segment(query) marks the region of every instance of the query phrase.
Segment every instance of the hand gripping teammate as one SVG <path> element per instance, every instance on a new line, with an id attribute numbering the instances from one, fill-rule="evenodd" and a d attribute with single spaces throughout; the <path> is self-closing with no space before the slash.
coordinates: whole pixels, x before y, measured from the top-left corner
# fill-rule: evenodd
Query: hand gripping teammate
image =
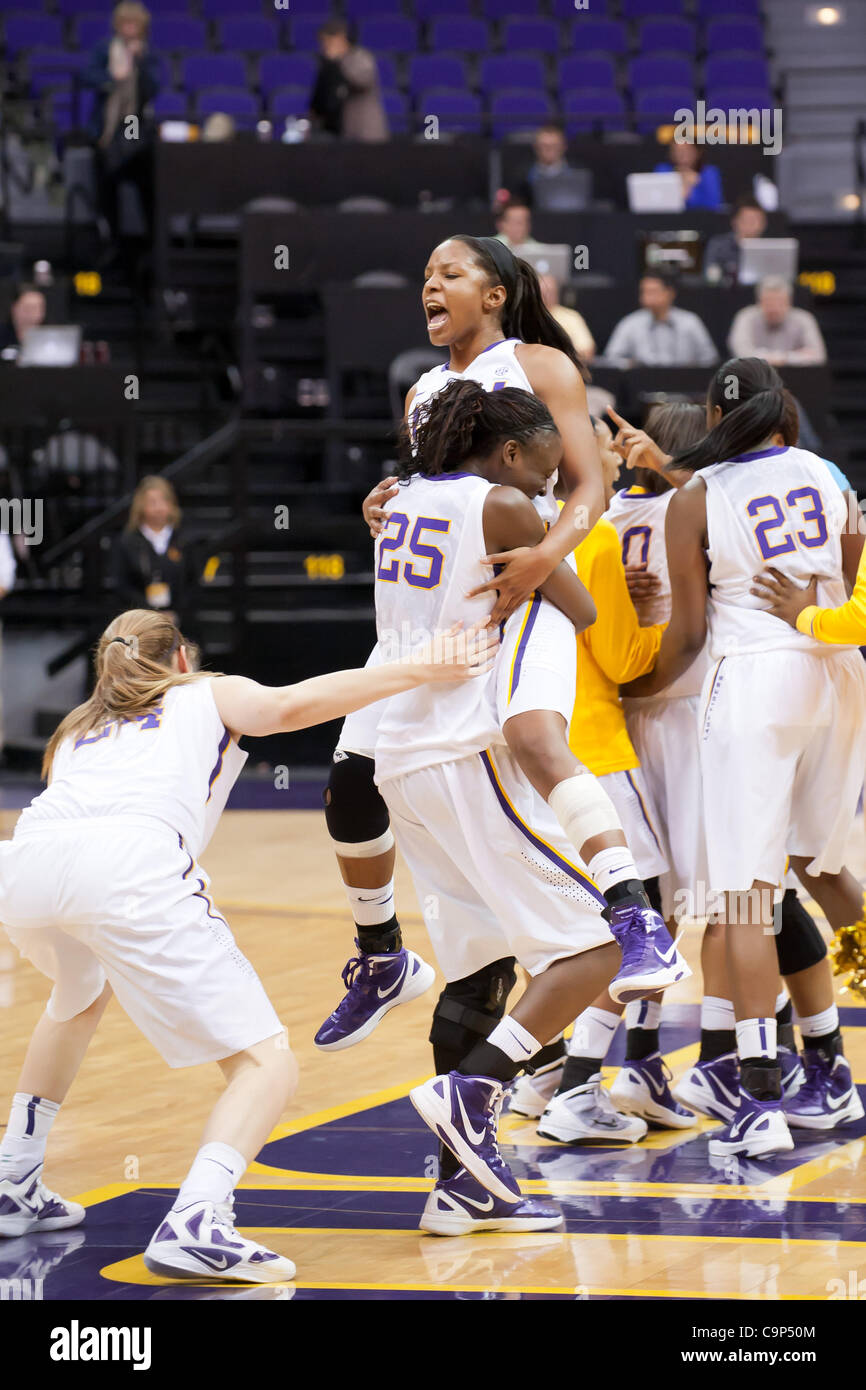
<path id="1" fill-rule="evenodd" d="M 465 677 L 488 675 L 497 639 L 490 631 L 441 634 L 403 660 L 359 671 L 336 672 L 282 688 L 269 688 L 242 677 L 196 672 L 191 650 L 166 614 L 134 609 L 115 618 L 100 639 L 96 655 L 96 687 L 90 699 L 66 716 L 47 746 L 44 769 L 50 785 L 21 813 L 12 840 L 0 843 L 0 917 L 17 949 L 55 983 L 30 1041 L 0 1149 L 0 1237 L 72 1227 L 84 1220 L 84 1208 L 45 1189 L 42 1176 L 48 1134 L 112 993 L 171 1068 L 218 1062 L 227 1086 L 207 1121 L 200 1148 L 178 1194 L 143 1255 L 149 1270 L 174 1278 L 206 1277 L 267 1283 L 293 1279 L 293 1262 L 238 1233 L 233 1224 L 233 1192 L 294 1091 L 297 1069 L 282 1025 L 258 978 L 210 898 L 207 877 L 198 862 L 247 755 L 236 744 L 240 735 L 263 736 L 310 727 L 374 701 L 440 680 L 457 690 Z"/>

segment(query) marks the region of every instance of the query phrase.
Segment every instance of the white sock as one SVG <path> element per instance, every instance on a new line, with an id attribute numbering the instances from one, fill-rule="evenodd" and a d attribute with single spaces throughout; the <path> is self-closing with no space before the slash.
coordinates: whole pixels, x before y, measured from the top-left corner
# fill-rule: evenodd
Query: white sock
<path id="1" fill-rule="evenodd" d="M 486 1039 L 488 1043 L 499 1048 L 511 1061 L 525 1063 L 540 1050 L 543 1044 L 537 1040 L 511 1016 L 507 1015 L 499 1022 Z"/>
<path id="2" fill-rule="evenodd" d="M 385 924 L 395 915 L 394 894 L 394 877 L 386 884 L 377 888 L 356 888 L 349 885 L 344 885 L 355 924 L 360 927 L 372 927 Z"/>
<path id="3" fill-rule="evenodd" d="M 0 1149 L 0 1177 L 22 1177 L 44 1162 L 48 1134 L 60 1107 L 58 1103 L 25 1093 L 14 1093 L 8 1123 Z"/>
<path id="4" fill-rule="evenodd" d="M 631 852 L 627 846 L 615 846 L 600 851 L 589 860 L 587 865 L 591 877 L 604 895 L 617 884 L 631 879 L 641 881 L 637 871 Z"/>
<path id="5" fill-rule="evenodd" d="M 733 1002 L 729 1000 L 705 995 L 701 1003 L 700 1026 L 702 1031 L 734 1031 L 736 1022 Z"/>
<path id="6" fill-rule="evenodd" d="M 838 1009 L 835 1003 L 823 1011 L 815 1015 L 806 1017 L 799 1020 L 800 1031 L 803 1037 L 821 1037 L 835 1032 L 839 1025 Z"/>
<path id="7" fill-rule="evenodd" d="M 198 1152 L 186 1178 L 180 1188 L 173 1209 L 178 1211 L 194 1202 L 207 1201 L 217 1204 L 228 1200 L 249 1165 L 244 1156 L 231 1146 L 216 1141 L 205 1144 Z"/>
<path id="8" fill-rule="evenodd" d="M 576 1020 L 568 1048 L 568 1055 L 577 1057 L 604 1058 L 619 1026 L 620 1016 L 590 1005 Z"/>
<path id="9" fill-rule="evenodd" d="M 764 1017 L 737 1021 L 735 1026 L 738 1054 L 741 1060 L 756 1058 L 775 1060 L 777 1055 L 776 1046 L 777 1027 L 775 1017 L 769 1018 Z"/>
<path id="10" fill-rule="evenodd" d="M 788 1002 L 790 997 L 787 989 L 783 987 L 776 1000 L 775 1005 L 775 1012 L 777 1016 Z"/>
<path id="11" fill-rule="evenodd" d="M 638 1000 L 627 1003 L 625 1012 L 626 1030 L 637 1029 L 656 1030 L 660 1025 L 661 1003 L 647 1000 Z"/>

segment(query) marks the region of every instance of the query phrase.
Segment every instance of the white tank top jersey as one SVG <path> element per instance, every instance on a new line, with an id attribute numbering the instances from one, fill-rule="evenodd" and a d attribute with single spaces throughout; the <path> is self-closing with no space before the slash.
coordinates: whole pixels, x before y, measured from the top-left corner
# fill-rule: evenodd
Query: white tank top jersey
<path id="1" fill-rule="evenodd" d="M 493 485 L 476 475 L 454 473 L 432 477 L 414 476 L 386 506 L 391 516 L 375 547 L 375 591 L 378 649 L 385 661 L 407 656 L 431 633 L 462 621 L 466 627 L 482 619 L 494 606 L 491 593 L 468 601 L 466 593 L 489 578 L 489 569 L 480 562 L 485 552 L 482 515 L 485 500 Z M 450 762 L 504 742 L 495 708 L 495 671 L 465 682 L 438 682 L 388 698 L 380 718 L 376 748 L 376 779 L 378 783 L 442 762 Z"/>
<path id="2" fill-rule="evenodd" d="M 615 492 L 605 515 L 618 532 L 622 547 L 623 566 L 642 566 L 659 580 L 661 586 L 657 594 L 637 601 L 635 605 L 641 627 L 669 621 L 671 609 L 671 591 L 668 573 L 665 539 L 666 515 L 674 490 L 670 489 L 656 495 L 641 487 L 633 487 Z"/>
<path id="3" fill-rule="evenodd" d="M 714 660 L 726 655 L 787 649 L 829 654 L 844 648 L 830 648 L 801 633 L 767 611 L 763 600 L 749 593 L 754 575 L 770 565 L 804 587 L 814 573 L 818 578 L 818 606 L 837 607 L 847 599 L 842 570 L 840 536 L 847 522 L 847 503 L 825 461 L 805 449 L 781 446 L 747 454 L 701 470 L 699 476 L 705 480 L 710 594 L 708 609 L 710 651 Z"/>
<path id="4" fill-rule="evenodd" d="M 410 422 L 413 428 L 424 404 L 455 380 L 473 380 L 486 390 L 493 391 L 506 387 L 515 388 L 534 394 L 528 379 L 515 354 L 515 349 L 522 344 L 520 339 L 509 338 L 493 344 L 483 351 L 461 372 L 453 371 L 447 363 L 436 367 L 423 374 L 416 384 L 410 415 Z M 545 496 L 534 499 L 534 505 L 544 521 L 550 524 L 556 521 L 558 513 L 554 492 L 558 474 L 554 474 L 548 482 Z"/>
<path id="5" fill-rule="evenodd" d="M 673 488 L 656 495 L 643 488 L 635 487 L 616 492 L 605 514 L 621 537 L 623 566 L 646 566 L 648 572 L 659 579 L 661 587 L 657 594 L 649 598 L 637 601 L 635 605 L 641 627 L 670 621 L 672 601 L 665 536 L 667 510 L 675 492 Z M 699 695 L 709 662 L 706 647 L 699 657 L 670 685 L 656 697 L 674 698 Z"/>
<path id="6" fill-rule="evenodd" d="M 53 820 L 84 820 L 95 817 L 144 817 L 157 819 L 179 834 L 195 859 L 200 855 L 209 841 L 230 792 L 248 756 L 229 735 L 220 718 L 214 700 L 210 678 L 171 688 L 153 711 L 128 721 L 112 720 L 82 737 L 64 740 L 56 752 L 50 785 L 23 811 L 15 830 Z"/>

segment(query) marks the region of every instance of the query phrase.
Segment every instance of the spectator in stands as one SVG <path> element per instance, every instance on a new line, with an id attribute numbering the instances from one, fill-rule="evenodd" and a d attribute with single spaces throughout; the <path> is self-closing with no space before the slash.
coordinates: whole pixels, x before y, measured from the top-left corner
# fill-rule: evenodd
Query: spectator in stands
<path id="1" fill-rule="evenodd" d="M 666 269 L 646 271 L 641 279 L 639 289 L 640 309 L 624 317 L 615 327 L 604 353 L 605 358 L 621 366 L 641 365 L 666 366 L 713 365 L 718 359 L 718 353 L 703 322 L 695 313 L 674 307 L 676 292 L 675 280 Z"/>
<path id="2" fill-rule="evenodd" d="M 152 126 L 146 118 L 146 109 L 158 93 L 160 82 L 160 62 L 149 47 L 150 13 L 138 0 L 124 0 L 114 8 L 112 18 L 113 35 L 96 46 L 81 76 L 83 84 L 95 90 L 97 97 L 91 121 L 91 133 L 98 152 L 101 210 L 113 238 L 117 238 L 120 230 L 119 207 L 120 188 L 124 184 L 134 186 L 138 190 L 146 231 L 152 226 L 153 186 L 152 162 L 153 148 Z"/>
<path id="3" fill-rule="evenodd" d="M 559 296 L 559 286 L 554 276 L 550 274 L 542 274 L 538 277 L 543 302 L 554 318 L 569 336 L 581 359 L 586 362 L 590 361 L 596 352 L 596 345 L 591 333 L 582 315 L 574 309 L 561 304 Z"/>
<path id="4" fill-rule="evenodd" d="M 14 551 L 8 534 L 0 532 L 0 602 L 4 599 L 13 587 L 16 573 L 16 563 Z M 2 700 L 2 628 L 0 628 L 0 753 L 2 753 L 3 745 Z"/>
<path id="5" fill-rule="evenodd" d="M 753 197 L 745 197 L 738 200 L 731 215 L 731 231 L 711 236 L 705 251 L 703 269 L 705 278 L 710 282 L 729 286 L 737 284 L 739 275 L 740 244 L 743 240 L 763 237 L 767 224 L 766 212 Z"/>
<path id="6" fill-rule="evenodd" d="M 516 256 L 520 256 L 522 250 L 530 249 L 537 250 L 543 245 L 532 237 L 531 210 L 523 198 L 507 198 L 495 214 L 496 239 L 504 243 Z"/>
<path id="7" fill-rule="evenodd" d="M 347 25 L 341 20 L 328 20 L 319 31 L 320 55 L 318 72 L 310 99 L 310 117 L 321 130 L 348 140 L 370 142 L 385 141 L 390 134 L 382 100 L 377 64 L 374 55 L 368 50 L 350 42 Z"/>
<path id="8" fill-rule="evenodd" d="M 703 152 L 695 143 L 672 140 L 669 147 L 669 160 L 656 165 L 656 172 L 677 172 L 681 180 L 685 209 L 719 210 L 724 200 L 720 174 L 717 166 L 704 164 Z"/>
<path id="9" fill-rule="evenodd" d="M 177 625 L 182 626 L 191 575 L 188 547 L 180 530 L 181 511 L 174 488 L 163 478 L 155 475 L 143 478 L 135 490 L 126 527 L 118 541 L 114 568 L 118 611 L 128 608 L 151 608 L 169 611 Z"/>
<path id="10" fill-rule="evenodd" d="M 4 358 L 14 358 L 22 345 L 30 329 L 41 326 L 45 322 L 46 312 L 46 299 L 44 294 L 37 286 L 26 284 L 19 287 L 10 308 L 9 322 L 0 330 L 0 349 Z"/>
<path id="11" fill-rule="evenodd" d="M 732 322 L 728 343 L 732 356 L 740 357 L 753 356 L 762 358 L 775 366 L 821 364 L 827 361 L 826 347 L 815 316 L 809 311 L 793 307 L 791 286 L 783 278 L 771 277 L 760 282 L 756 294 L 757 303 L 738 311 Z"/>
<path id="12" fill-rule="evenodd" d="M 566 158 L 567 141 L 562 127 L 554 122 L 548 122 L 538 129 L 534 138 L 535 161 L 529 170 L 526 189 L 529 200 L 536 210 L 563 212 L 579 211 L 585 208 L 592 199 L 592 177 L 588 170 L 570 166 Z"/>

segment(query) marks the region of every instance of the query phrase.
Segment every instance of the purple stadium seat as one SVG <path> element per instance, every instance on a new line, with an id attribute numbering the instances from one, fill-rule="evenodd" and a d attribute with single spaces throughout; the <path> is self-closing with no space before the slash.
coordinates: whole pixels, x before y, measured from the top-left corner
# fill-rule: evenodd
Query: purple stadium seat
<path id="1" fill-rule="evenodd" d="M 542 7 L 539 0 L 509 0 L 487 0 L 483 0 L 482 11 L 489 20 L 503 20 L 511 18 L 528 18 L 540 13 Z"/>
<path id="2" fill-rule="evenodd" d="M 465 88 L 468 84 L 465 60 L 458 56 L 452 55 L 416 55 L 410 60 L 409 71 L 409 84 L 411 89 L 416 92 L 435 87 Z"/>
<path id="3" fill-rule="evenodd" d="M 676 111 L 680 109 L 695 110 L 695 93 L 691 87 L 658 87 L 646 89 L 638 94 L 635 99 L 636 125 L 639 132 L 644 133 L 652 131 L 657 125 L 671 122 Z"/>
<path id="4" fill-rule="evenodd" d="M 60 92 L 52 95 L 49 101 L 50 118 L 52 126 L 58 133 L 63 134 L 74 128 L 84 127 L 88 124 L 95 104 L 95 93 L 84 88 L 79 94 L 79 98 L 77 104 L 72 93 L 68 91 Z"/>
<path id="5" fill-rule="evenodd" d="M 415 0 L 413 7 L 413 13 L 418 21 L 428 21 L 436 19 L 444 15 L 466 15 L 466 0 Z"/>
<path id="6" fill-rule="evenodd" d="M 611 54 L 624 54 L 628 51 L 629 45 L 625 25 L 617 20 L 581 16 L 570 26 L 565 26 L 567 41 L 565 47 L 581 55 L 593 52 L 601 52 Z"/>
<path id="7" fill-rule="evenodd" d="M 6 13 L 4 20 L 5 42 L 6 50 L 9 55 L 14 55 L 25 49 L 36 47 L 62 47 L 64 42 L 62 22 L 59 18 L 19 11 Z"/>
<path id="8" fill-rule="evenodd" d="M 206 25 L 201 21 L 184 15 L 166 13 L 154 16 L 151 28 L 151 41 L 154 49 L 166 52 L 186 50 L 204 50 L 207 45 Z"/>
<path id="9" fill-rule="evenodd" d="M 38 75 L 48 75 L 54 73 L 61 78 L 79 70 L 87 62 L 88 54 L 81 52 L 76 52 L 61 48 L 45 48 L 39 47 L 31 49 L 27 57 L 28 70 L 32 78 Z"/>
<path id="10" fill-rule="evenodd" d="M 379 75 L 380 87 L 394 89 L 399 87 L 394 59 L 391 56 L 376 54 L 376 61 Z"/>
<path id="11" fill-rule="evenodd" d="M 148 0 L 148 7 L 152 14 L 158 12 L 187 13 L 192 9 L 191 0 L 153 0 L 153 4 Z M 92 3 L 88 8 L 93 9 Z"/>
<path id="12" fill-rule="evenodd" d="M 420 123 L 426 115 L 435 115 L 440 121 L 440 130 L 452 133 L 480 134 L 482 130 L 483 114 L 481 101 L 474 93 L 459 89 L 439 88 L 429 90 L 421 94 L 416 105 Z"/>
<path id="13" fill-rule="evenodd" d="M 681 53 L 694 56 L 696 48 L 696 33 L 694 25 L 687 21 L 676 19 L 663 19 L 661 20 L 648 20 L 641 25 L 638 43 L 639 53 L 644 54 L 661 51 L 669 53 Z"/>
<path id="14" fill-rule="evenodd" d="M 194 90 L 204 87 L 246 87 L 247 83 L 246 65 L 241 57 L 222 54 L 199 53 L 187 57 L 182 63 L 182 83 L 186 88 Z"/>
<path id="15" fill-rule="evenodd" d="M 621 13 L 624 19 L 659 18 L 663 16 L 679 16 L 683 14 L 684 7 L 683 0 L 623 0 Z"/>
<path id="16" fill-rule="evenodd" d="M 691 87 L 694 81 L 694 68 L 691 60 L 683 57 L 660 54 L 650 54 L 632 60 L 628 65 L 628 85 L 634 93 L 649 88 L 674 87 Z"/>
<path id="17" fill-rule="evenodd" d="M 553 16 L 558 19 L 573 20 L 578 24 L 595 22 L 613 7 L 605 0 L 593 0 L 591 7 L 591 13 L 584 9 L 580 10 L 574 0 L 553 0 L 552 11 Z"/>
<path id="18" fill-rule="evenodd" d="M 707 87 L 722 87 L 763 88 L 769 86 L 769 77 L 767 61 L 764 56 L 718 55 L 709 54 L 707 58 L 705 69 L 705 79 Z"/>
<path id="19" fill-rule="evenodd" d="M 773 97 L 769 86 L 746 87 L 733 84 L 729 86 L 718 86 L 707 89 L 706 102 L 708 110 L 712 108 L 727 110 L 734 108 L 761 109 L 772 107 Z"/>
<path id="20" fill-rule="evenodd" d="M 532 57 L 494 56 L 483 58 L 480 65 L 480 85 L 484 91 L 491 93 L 505 89 L 514 89 L 537 90 L 543 94 L 546 87 L 546 76 L 544 64 L 540 58 Z"/>
<path id="21" fill-rule="evenodd" d="M 305 86 L 309 92 L 315 79 L 316 61 L 311 55 L 299 53 L 289 54 L 266 54 L 259 60 L 259 80 L 262 91 L 268 93 L 277 87 L 290 86 Z"/>
<path id="22" fill-rule="evenodd" d="M 226 51 L 243 52 L 274 52 L 279 46 L 279 32 L 275 20 L 252 15 L 247 17 L 227 18 L 220 21 L 217 27 L 217 38 L 218 46 Z"/>
<path id="23" fill-rule="evenodd" d="M 318 53 L 318 32 L 324 20 L 317 16 L 300 16 L 291 20 L 288 29 L 290 40 L 289 46 L 298 51 L 313 54 Z M 285 29 L 285 18 L 281 11 L 279 22 L 281 28 Z"/>
<path id="24" fill-rule="evenodd" d="M 733 52 L 762 53 L 764 48 L 763 30 L 759 22 L 748 19 L 734 20 L 718 19 L 710 22 L 707 26 L 705 34 L 705 45 L 708 55 L 720 54 Z"/>
<path id="25" fill-rule="evenodd" d="M 409 128 L 409 110 L 406 98 L 402 92 L 389 88 L 382 91 L 382 100 L 391 133 L 402 134 L 407 133 Z"/>
<path id="26" fill-rule="evenodd" d="M 429 47 L 434 51 L 461 51 L 473 53 L 489 51 L 492 45 L 489 27 L 485 20 L 472 17 L 447 16 L 433 21 L 430 32 Z"/>
<path id="27" fill-rule="evenodd" d="M 345 0 L 344 8 L 346 16 L 352 20 L 357 21 L 367 16 L 402 15 L 405 11 L 402 0 Z"/>
<path id="28" fill-rule="evenodd" d="M 270 94 L 269 105 L 271 113 L 275 120 L 283 121 L 288 116 L 305 117 L 308 109 L 310 92 L 309 87 L 298 85 L 289 85 L 272 90 Z"/>
<path id="29" fill-rule="evenodd" d="M 698 10 L 699 16 L 707 21 L 731 17 L 748 17 L 759 20 L 761 12 L 760 0 L 699 0 Z"/>
<path id="30" fill-rule="evenodd" d="M 188 117 L 188 101 L 185 93 L 169 91 L 158 94 L 153 103 L 154 118 L 158 121 L 178 119 L 185 121 Z"/>
<path id="31" fill-rule="evenodd" d="M 196 106 L 199 116 L 203 119 L 214 113 L 219 112 L 232 116 L 240 127 L 252 128 L 260 117 L 260 103 L 253 94 L 241 88 L 216 86 L 203 89 L 197 93 Z"/>
<path id="32" fill-rule="evenodd" d="M 78 17 L 74 25 L 75 41 L 80 49 L 87 51 L 94 47 L 103 40 L 107 40 L 110 36 L 110 15 L 91 13 Z"/>
<path id="33" fill-rule="evenodd" d="M 544 93 L 537 90 L 516 88 L 508 91 L 501 91 L 492 98 L 490 105 L 493 137 L 498 139 L 517 131 L 534 130 L 543 122 L 552 118 L 554 111 L 551 101 Z"/>
<path id="34" fill-rule="evenodd" d="M 578 90 L 585 87 L 592 88 L 614 88 L 616 83 L 616 71 L 613 59 L 596 52 L 591 56 L 572 55 L 561 60 L 558 66 L 558 83 L 561 94 L 565 95 L 571 90 Z"/>
<path id="35" fill-rule="evenodd" d="M 93 13 L 94 5 L 94 0 L 60 0 L 57 7 L 60 13 L 69 16 L 74 16 L 86 13 Z M 108 19 L 103 12 L 103 20 L 108 24 Z"/>
<path id="36" fill-rule="evenodd" d="M 362 20 L 359 26 L 359 42 L 373 52 L 388 51 L 413 52 L 418 49 L 418 40 L 417 25 L 414 21 L 398 15 L 372 16 Z"/>
<path id="37" fill-rule="evenodd" d="M 569 135 L 589 131 L 600 126 L 604 130 L 623 130 L 626 126 L 625 104 L 621 94 L 609 88 L 594 89 L 587 88 L 566 95 L 563 102 L 566 129 Z"/>
<path id="38" fill-rule="evenodd" d="M 561 46 L 560 26 L 554 21 L 545 19 L 526 19 L 510 18 L 503 22 L 500 45 L 505 52 L 522 53 L 542 52 L 549 53 L 558 53 Z"/>

